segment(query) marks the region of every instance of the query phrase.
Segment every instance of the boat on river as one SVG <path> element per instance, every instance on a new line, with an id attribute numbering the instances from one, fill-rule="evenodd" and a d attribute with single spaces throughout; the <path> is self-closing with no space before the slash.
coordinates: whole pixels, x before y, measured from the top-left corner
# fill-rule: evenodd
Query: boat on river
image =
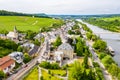
<path id="1" fill-rule="evenodd" d="M 115 53 L 114 49 L 110 46 L 108 46 L 108 49 L 111 55 L 114 56 L 115 54 Z"/>

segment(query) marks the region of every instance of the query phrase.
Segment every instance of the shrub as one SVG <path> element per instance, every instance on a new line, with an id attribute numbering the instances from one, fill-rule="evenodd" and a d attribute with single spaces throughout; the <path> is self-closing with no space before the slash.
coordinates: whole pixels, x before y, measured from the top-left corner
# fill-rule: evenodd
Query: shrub
<path id="1" fill-rule="evenodd" d="M 48 69 L 59 69 L 60 67 L 58 63 L 54 63 L 50 64 L 50 62 L 44 61 L 39 65 L 42 67 Z"/>

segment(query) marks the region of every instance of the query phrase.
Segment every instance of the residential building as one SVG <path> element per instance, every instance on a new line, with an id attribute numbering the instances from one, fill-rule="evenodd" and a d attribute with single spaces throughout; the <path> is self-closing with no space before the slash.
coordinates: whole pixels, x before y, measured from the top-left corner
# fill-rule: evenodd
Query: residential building
<path id="1" fill-rule="evenodd" d="M 58 47 L 57 51 L 63 52 L 63 57 L 61 58 L 66 59 L 66 58 L 69 59 L 73 59 L 75 55 L 76 57 L 76 54 L 75 54 L 73 49 L 71 45 L 67 43 L 64 43 L 62 44 Z"/>
<path id="2" fill-rule="evenodd" d="M 6 39 L 7 38 L 5 34 L 0 34 L 0 38 L 2 39 Z"/>
<path id="3" fill-rule="evenodd" d="M 35 46 L 31 49 L 30 50 L 28 53 L 29 55 L 33 57 L 33 56 L 37 56 L 39 54 L 37 52 L 39 48 L 39 46 Z"/>
<path id="4" fill-rule="evenodd" d="M 23 59 L 24 57 L 22 52 L 13 52 L 10 54 L 8 55 L 18 63 L 22 63 L 23 61 Z"/>
<path id="5" fill-rule="evenodd" d="M 13 59 L 12 60 L 10 56 L 6 56 L 0 59 L 0 70 L 1 70 L 5 73 L 10 73 L 15 66 L 15 61 Z"/>

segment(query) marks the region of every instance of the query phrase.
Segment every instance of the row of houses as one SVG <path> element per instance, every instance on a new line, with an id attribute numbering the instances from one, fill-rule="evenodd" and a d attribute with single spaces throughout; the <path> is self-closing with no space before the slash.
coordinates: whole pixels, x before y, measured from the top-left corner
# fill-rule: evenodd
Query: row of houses
<path id="1" fill-rule="evenodd" d="M 22 52 L 13 52 L 9 54 L 10 55 L 5 56 L 2 58 L 0 58 L 0 70 L 1 70 L 5 73 L 11 74 L 12 71 L 16 65 L 15 63 L 24 64 L 23 62 L 24 56 Z M 14 30 L 9 32 L 7 35 L 3 34 L 0 34 L 0 38 L 5 39 L 9 39 L 16 42 L 16 43 L 20 43 L 19 42 L 24 40 L 22 39 L 26 36 L 23 34 L 21 34 L 18 32 L 16 27 L 14 27 Z M 21 48 L 22 46 L 25 50 L 25 48 L 28 49 L 28 54 L 31 56 L 36 56 L 37 54 L 37 52 L 39 48 L 40 47 L 33 44 L 34 43 L 27 42 L 26 43 L 22 43 Z M 39 35 L 36 36 L 39 37 Z"/>
<path id="2" fill-rule="evenodd" d="M 67 44 L 68 39 L 67 32 L 68 30 L 72 29 L 72 28 L 74 24 L 75 23 L 70 24 L 72 23 L 67 23 L 67 24 L 62 26 L 61 28 L 54 31 L 48 32 L 48 34 L 45 39 L 46 50 L 44 54 L 42 56 L 43 60 L 42 58 L 43 61 L 56 62 L 60 64 L 60 66 L 64 65 L 64 61 L 68 60 L 72 60 L 76 57 L 76 53 L 74 53 L 74 49 L 68 42 Z M 55 41 L 57 36 L 60 35 L 62 42 L 62 44 L 56 49 L 52 51 L 50 51 L 51 43 Z"/>

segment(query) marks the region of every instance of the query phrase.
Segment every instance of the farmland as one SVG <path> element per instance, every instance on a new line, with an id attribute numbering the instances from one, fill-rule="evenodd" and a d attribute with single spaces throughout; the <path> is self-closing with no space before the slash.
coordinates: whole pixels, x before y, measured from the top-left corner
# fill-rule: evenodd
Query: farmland
<path id="1" fill-rule="evenodd" d="M 12 31 L 15 25 L 19 31 L 24 31 L 31 30 L 35 32 L 37 32 L 41 29 L 40 28 L 46 27 L 44 28 L 52 27 L 52 24 L 56 24 L 60 25 L 64 22 L 61 20 L 49 18 L 38 18 L 34 17 L 36 18 L 32 17 L 20 16 L 0 16 L 0 31 L 4 30 L 8 31 Z"/>

